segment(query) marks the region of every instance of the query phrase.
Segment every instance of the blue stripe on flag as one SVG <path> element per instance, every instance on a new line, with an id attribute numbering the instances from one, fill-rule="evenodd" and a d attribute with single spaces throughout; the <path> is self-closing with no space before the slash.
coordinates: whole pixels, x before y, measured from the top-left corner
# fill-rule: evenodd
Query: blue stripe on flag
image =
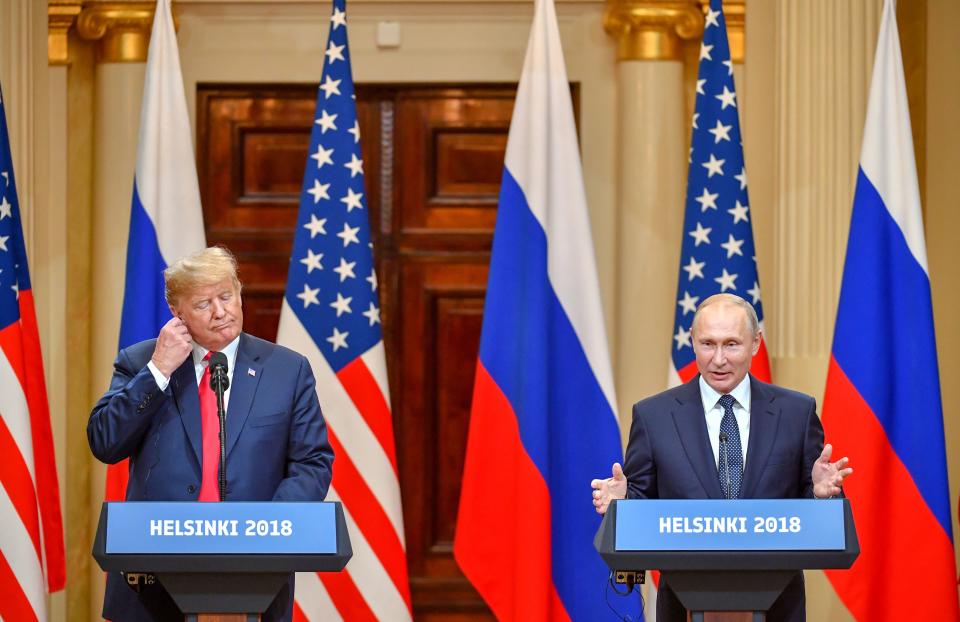
<path id="1" fill-rule="evenodd" d="M 949 503 L 939 382 L 929 278 L 910 251 L 905 238 L 876 189 L 861 169 L 858 174 L 833 350 L 836 359 L 882 425 L 892 446 L 911 474 L 916 485 L 947 534 L 951 534 L 951 512 Z M 882 334 L 864 334 L 864 327 L 880 327 Z"/>
<path id="2" fill-rule="evenodd" d="M 591 544 L 600 520 L 584 493 L 591 478 L 608 471 L 612 462 L 622 458 L 620 435 L 617 421 L 587 360 L 580 341 L 547 277 L 547 236 L 532 213 L 518 183 L 505 168 L 500 197 L 479 357 L 509 400 L 519 420 L 519 430 L 524 447 L 543 476 L 550 491 L 552 514 L 552 571 L 555 586 L 572 620 L 594 619 L 604 607 L 602 584 L 584 586 L 584 577 L 605 577 L 608 571 Z"/>
<path id="3" fill-rule="evenodd" d="M 125 285 L 119 342 L 121 349 L 147 339 L 156 338 L 159 329 L 172 317 L 164 297 L 165 290 L 163 272 L 168 267 L 161 254 L 156 231 L 140 200 L 135 179 L 134 183 L 127 253 Z"/>

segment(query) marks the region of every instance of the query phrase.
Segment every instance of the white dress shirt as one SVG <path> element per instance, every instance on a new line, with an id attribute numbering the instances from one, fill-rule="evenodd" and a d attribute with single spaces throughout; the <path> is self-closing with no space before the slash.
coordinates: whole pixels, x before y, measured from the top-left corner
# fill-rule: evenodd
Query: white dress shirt
<path id="1" fill-rule="evenodd" d="M 194 342 L 192 355 L 195 369 L 197 388 L 208 364 L 204 359 L 209 350 Z M 232 388 L 233 377 L 240 335 L 228 344 L 221 352 L 226 356 L 228 364 L 228 379 Z M 169 383 L 170 379 L 164 376 L 151 360 L 147 365 L 161 390 L 165 390 Z M 224 394 L 224 411 L 227 411 L 231 389 L 228 387 Z"/>
<path id="2" fill-rule="evenodd" d="M 724 412 L 719 400 L 722 395 L 714 389 L 700 376 L 699 385 L 709 438 L 716 463 L 720 469 L 720 427 Z M 749 374 L 729 393 L 735 400 L 733 407 L 734 414 L 740 435 L 744 469 L 746 469 L 747 451 L 750 429 L 750 405 L 751 401 L 750 378 Z"/>

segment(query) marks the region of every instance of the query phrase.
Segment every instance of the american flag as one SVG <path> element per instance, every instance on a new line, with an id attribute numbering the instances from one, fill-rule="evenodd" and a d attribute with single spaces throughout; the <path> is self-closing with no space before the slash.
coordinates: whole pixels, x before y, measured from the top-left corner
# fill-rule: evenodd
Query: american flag
<path id="1" fill-rule="evenodd" d="M 5 109 L 0 92 L 0 526 L 0 620 L 47 620 L 45 592 L 62 589 L 65 581 L 65 560 L 58 483 L 40 345 L 10 148 Z"/>
<path id="2" fill-rule="evenodd" d="M 703 40 L 700 48 L 695 111 L 692 121 L 692 132 L 685 214 L 671 356 L 670 384 L 675 385 L 692 379 L 697 373 L 690 331 L 696 306 L 710 295 L 727 292 L 737 295 L 752 303 L 762 324 L 763 314 L 753 238 L 733 70 L 721 0 L 712 0 L 706 16 Z M 761 380 L 770 381 L 770 369 L 765 345 L 761 344 L 761 350 L 753 360 L 751 372 Z"/>
<path id="3" fill-rule="evenodd" d="M 363 164 L 347 35 L 345 0 L 334 1 L 303 185 L 286 291 L 281 312 L 278 342 L 306 354 L 317 377 L 317 389 L 336 455 L 332 485 L 327 499 L 343 502 L 354 554 L 343 573 L 297 575 L 295 618 L 313 620 L 409 620 L 412 616 L 408 582 L 400 491 L 383 345 L 377 283 L 365 193 Z"/>

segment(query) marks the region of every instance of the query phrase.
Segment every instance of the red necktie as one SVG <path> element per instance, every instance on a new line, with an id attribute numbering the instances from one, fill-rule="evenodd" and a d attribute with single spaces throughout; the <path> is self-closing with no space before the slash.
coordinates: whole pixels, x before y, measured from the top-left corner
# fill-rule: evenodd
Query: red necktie
<path id="1" fill-rule="evenodd" d="M 220 501 L 218 480 L 219 464 L 219 419 L 217 413 L 217 404 L 216 395 L 210 385 L 210 368 L 207 364 L 200 381 L 199 388 L 200 413 L 201 417 L 202 457 L 202 478 L 198 501 Z M 208 352 L 203 360 L 208 362 L 213 352 Z"/>

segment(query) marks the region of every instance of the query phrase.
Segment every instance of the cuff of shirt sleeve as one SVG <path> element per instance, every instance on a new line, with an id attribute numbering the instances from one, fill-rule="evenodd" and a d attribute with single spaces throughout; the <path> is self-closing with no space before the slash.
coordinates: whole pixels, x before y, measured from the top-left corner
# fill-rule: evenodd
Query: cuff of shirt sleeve
<path id="1" fill-rule="evenodd" d="M 152 360 L 148 362 L 147 366 L 154 378 L 160 390 L 164 392 L 169 383 L 169 378 L 163 375 Z"/>

